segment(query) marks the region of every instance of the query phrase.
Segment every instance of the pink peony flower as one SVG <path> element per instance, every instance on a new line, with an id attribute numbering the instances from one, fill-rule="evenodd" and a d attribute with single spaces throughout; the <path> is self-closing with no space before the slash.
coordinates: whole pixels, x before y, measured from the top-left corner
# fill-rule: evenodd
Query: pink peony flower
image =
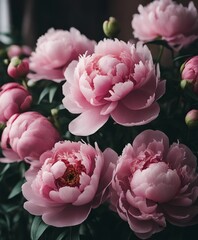
<path id="1" fill-rule="evenodd" d="M 187 81 L 190 85 L 191 87 L 192 85 L 192 89 L 197 95 L 198 93 L 198 56 L 195 56 L 189 59 L 183 64 L 182 68 L 182 74 L 181 72 L 182 80 L 183 80 Z"/>
<path id="2" fill-rule="evenodd" d="M 15 114 L 8 120 L 6 128 L 3 131 L 1 139 L 1 146 L 3 154 L 8 160 L 3 161 L 12 162 L 26 160 L 31 162 L 33 160 L 38 160 L 41 154 L 46 151 L 52 148 L 55 143 L 61 139 L 59 133 L 48 119 L 39 113 L 31 111 L 33 112 L 27 112 L 20 114 Z"/>
<path id="3" fill-rule="evenodd" d="M 121 125 L 128 126 L 142 125 L 151 121 L 157 117 L 160 110 L 156 100 L 163 95 L 165 90 L 165 81 L 160 81 L 159 76 L 159 70 L 155 71 L 155 67 L 152 58 L 151 54 L 148 48 L 140 43 L 136 45 L 117 40 L 106 39 L 100 42 L 96 45 L 94 54 L 81 57 L 78 62 L 73 61 L 65 71 L 65 75 L 66 81 L 63 86 L 63 92 L 64 96 L 63 103 L 66 109 L 73 113 L 81 114 L 69 124 L 69 128 L 70 132 L 76 135 L 89 135 L 95 133 L 99 128 L 105 124 L 111 115 L 115 122 Z"/>
<path id="4" fill-rule="evenodd" d="M 92 53 L 94 48 L 95 42 L 90 40 L 83 35 L 81 35 L 79 31 L 75 28 L 71 28 L 70 31 L 59 30 L 49 29 L 47 33 L 39 38 L 37 42 L 37 46 L 35 50 L 30 57 L 30 69 L 35 73 L 31 73 L 27 76 L 32 80 L 38 80 L 45 79 L 52 80 L 58 82 L 64 80 L 64 71 L 68 64 L 73 60 L 77 60 L 80 54 L 84 54 L 85 52 Z"/>
<path id="5" fill-rule="evenodd" d="M 40 170 L 31 167 L 26 173 L 27 182 L 22 187 L 22 192 L 24 196 L 28 201 L 24 203 L 24 208 L 32 214 L 35 215 L 42 215 L 42 218 L 45 223 L 57 227 L 62 227 L 78 225 L 84 221 L 88 216 L 92 208 L 95 208 L 105 201 L 109 195 L 108 188 L 111 182 L 113 169 L 117 160 L 117 154 L 109 148 L 102 152 L 101 152 L 96 143 L 95 148 L 88 144 L 77 142 L 63 141 L 55 144 L 53 149 L 41 155 L 40 160 L 43 164 Z"/>
<path id="6" fill-rule="evenodd" d="M 8 66 L 7 71 L 8 75 L 13 78 L 16 79 L 23 77 L 27 77 L 26 76 L 29 72 L 29 63 L 28 59 L 24 59 L 22 60 L 17 57 L 13 57 L 10 62 Z"/>
<path id="7" fill-rule="evenodd" d="M 26 89 L 21 85 L 17 83 L 11 82 L 13 83 L 7 83 L 0 87 L 0 123 L 5 123 L 10 117 L 16 113 L 19 113 L 25 111 L 29 109 L 32 102 L 32 97 L 29 91 Z"/>
<path id="8" fill-rule="evenodd" d="M 180 50 L 182 47 L 186 47 L 195 40 L 198 39 L 198 14 L 193 2 L 189 3 L 188 8 L 171 0 L 155 0 L 144 7 L 140 4 L 138 8 L 139 14 L 134 14 L 132 21 L 132 27 L 134 31 L 133 33 L 136 38 L 143 41 L 149 41 L 153 40 L 157 38 L 161 38 L 167 41 L 171 47 L 172 47 L 176 50 Z"/>
<path id="9" fill-rule="evenodd" d="M 187 146 L 177 143 L 173 143 L 170 147 L 168 137 L 162 132 L 158 131 L 146 130 L 138 135 L 133 141 L 133 145 L 129 144 L 123 149 L 123 153 L 119 158 L 118 163 L 114 171 L 112 183 L 112 195 L 111 197 L 112 209 L 116 211 L 123 220 L 128 221 L 130 227 L 136 234 L 139 238 L 144 239 L 149 238 L 151 235 L 164 229 L 166 225 L 166 220 L 173 224 L 180 226 L 185 226 L 197 223 L 198 219 L 198 174 L 196 173 L 197 161 L 195 156 Z"/>

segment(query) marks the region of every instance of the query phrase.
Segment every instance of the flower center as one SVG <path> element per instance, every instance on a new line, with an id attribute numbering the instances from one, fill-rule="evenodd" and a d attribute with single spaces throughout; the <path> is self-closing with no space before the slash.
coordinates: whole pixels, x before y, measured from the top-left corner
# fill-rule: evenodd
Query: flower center
<path id="1" fill-rule="evenodd" d="M 60 188 L 66 186 L 73 187 L 80 186 L 80 176 L 82 172 L 86 172 L 85 166 L 81 164 L 79 160 L 76 164 L 71 164 L 67 163 L 64 161 L 67 168 L 62 177 L 56 179 L 55 183 L 58 188 Z"/>
<path id="2" fill-rule="evenodd" d="M 144 153 L 143 152 L 141 157 L 141 155 L 131 163 L 131 173 L 133 174 L 136 170 L 140 169 L 141 170 L 148 168 L 150 164 L 155 163 L 157 163 L 161 161 L 161 158 L 159 154 L 155 154 L 151 153 L 151 150 L 150 152 L 146 151 Z"/>

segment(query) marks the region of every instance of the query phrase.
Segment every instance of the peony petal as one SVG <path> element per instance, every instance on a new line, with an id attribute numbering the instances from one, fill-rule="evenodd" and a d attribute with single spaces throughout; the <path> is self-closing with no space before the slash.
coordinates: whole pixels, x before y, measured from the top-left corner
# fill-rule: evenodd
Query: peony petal
<path id="1" fill-rule="evenodd" d="M 42 206 L 36 205 L 30 201 L 26 202 L 25 202 L 23 206 L 24 208 L 25 209 L 31 214 L 38 216 L 42 215 L 45 211 L 46 209 L 46 207 Z"/>
<path id="2" fill-rule="evenodd" d="M 84 112 L 79 116 L 71 122 L 70 122 L 69 126 L 69 130 L 72 134 L 80 136 L 86 136 L 90 135 L 94 133 L 101 127 L 105 124 L 109 117 L 109 115 L 102 115 L 100 114 L 101 108 L 94 108 Z"/>
<path id="3" fill-rule="evenodd" d="M 115 110 L 111 113 L 111 117 L 119 124 L 126 126 L 134 126 L 146 124 L 157 118 L 158 115 L 160 110 L 159 107 L 160 106 L 156 103 L 145 109 L 137 110 L 131 110 L 127 108 L 121 103 L 120 103 Z"/>
<path id="4" fill-rule="evenodd" d="M 51 171 L 54 176 L 55 179 L 59 178 L 60 176 L 61 178 L 64 173 L 66 169 L 65 163 L 61 161 L 57 161 L 56 164 L 55 162 L 51 168 Z"/>
<path id="5" fill-rule="evenodd" d="M 75 202 L 78 197 L 81 193 L 77 187 L 70 187 L 66 186 L 59 189 L 59 194 L 60 198 L 65 202 L 63 203 L 71 203 Z"/>
<path id="6" fill-rule="evenodd" d="M 66 205 L 66 206 L 59 208 L 61 207 L 54 208 L 50 210 L 52 211 L 47 211 L 47 212 L 43 214 L 42 218 L 45 223 L 56 227 L 68 227 L 77 225 L 82 223 L 88 216 L 91 209 L 89 205 L 79 206 L 80 207 L 70 205 Z"/>

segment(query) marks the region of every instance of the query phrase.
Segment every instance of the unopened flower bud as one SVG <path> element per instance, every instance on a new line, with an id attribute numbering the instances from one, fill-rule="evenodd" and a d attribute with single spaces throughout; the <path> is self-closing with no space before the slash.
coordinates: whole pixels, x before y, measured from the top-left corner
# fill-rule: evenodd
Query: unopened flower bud
<path id="1" fill-rule="evenodd" d="M 23 45 L 25 46 L 21 46 L 13 44 L 14 45 L 9 46 L 7 50 L 7 54 L 9 58 L 10 59 L 14 57 L 19 57 L 23 55 L 27 56 L 31 56 L 30 55 L 32 51 L 32 50 L 29 46 Z"/>
<path id="2" fill-rule="evenodd" d="M 7 50 L 8 57 L 11 59 L 12 57 L 19 56 L 22 54 L 22 51 L 20 46 L 16 45 L 12 44 L 14 45 L 9 46 Z"/>
<path id="3" fill-rule="evenodd" d="M 193 92 L 197 94 L 198 94 L 198 56 L 194 56 L 185 62 L 181 67 L 181 73 L 182 79 L 183 79 L 187 82 L 181 82 L 181 86 L 182 88 L 187 85 L 186 84 L 188 81 L 190 86 Z"/>
<path id="4" fill-rule="evenodd" d="M 198 110 L 194 109 L 192 110 L 191 110 L 186 114 L 185 121 L 188 127 L 193 128 L 198 127 Z"/>
<path id="5" fill-rule="evenodd" d="M 29 70 L 29 64 L 27 60 L 25 59 L 22 60 L 17 57 L 13 57 L 10 62 L 7 69 L 7 72 L 9 76 L 15 79 L 26 76 L 28 74 Z"/>
<path id="6" fill-rule="evenodd" d="M 182 81 L 181 79 L 180 86 L 183 90 L 192 89 L 193 87 L 193 83 L 191 81 L 183 79 Z"/>
<path id="7" fill-rule="evenodd" d="M 110 17 L 109 20 L 104 21 L 103 26 L 103 30 L 106 36 L 111 38 L 116 37 L 119 32 L 120 32 L 120 28 L 118 22 L 114 17 Z"/>
<path id="8" fill-rule="evenodd" d="M 50 110 L 52 111 L 51 112 L 52 116 L 56 116 L 58 113 L 58 109 L 54 108 Z"/>

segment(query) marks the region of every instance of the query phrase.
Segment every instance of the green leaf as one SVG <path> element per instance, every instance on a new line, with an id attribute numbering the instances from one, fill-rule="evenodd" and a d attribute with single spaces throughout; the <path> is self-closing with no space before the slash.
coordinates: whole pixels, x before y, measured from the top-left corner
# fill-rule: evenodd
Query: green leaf
<path id="1" fill-rule="evenodd" d="M 50 89 L 48 88 L 50 87 L 45 87 L 47 88 L 44 88 L 39 97 L 38 104 L 41 102 L 44 97 L 48 94 Z"/>
<path id="2" fill-rule="evenodd" d="M 3 211 L 4 213 L 8 213 L 13 211 L 17 209 L 19 207 L 17 205 L 9 204 L 2 204 L 0 207 L 0 211 Z"/>
<path id="3" fill-rule="evenodd" d="M 80 240 L 79 231 L 79 227 L 78 226 L 76 227 L 70 227 L 69 236 L 69 240 Z"/>
<path id="4" fill-rule="evenodd" d="M 45 224 L 40 217 L 35 217 L 32 223 L 31 230 L 31 240 L 39 240 L 39 239 L 44 232 L 48 227 L 49 226 Z"/>
<path id="5" fill-rule="evenodd" d="M 56 239 L 57 240 L 62 240 L 67 238 L 65 238 L 67 235 L 67 231 L 63 231 L 65 232 L 60 233 Z"/>
<path id="6" fill-rule="evenodd" d="M 4 175 L 7 170 L 9 169 L 10 165 L 11 164 L 6 164 L 5 166 L 0 173 L 0 175 Z"/>
<path id="7" fill-rule="evenodd" d="M 24 179 L 21 179 L 14 187 L 10 193 L 8 197 L 8 199 L 10 199 L 14 197 L 20 193 L 21 193 L 21 187 L 24 182 Z"/>
<path id="8" fill-rule="evenodd" d="M 52 103 L 54 96 L 58 88 L 58 86 L 54 86 L 50 88 L 49 93 L 49 102 Z"/>

